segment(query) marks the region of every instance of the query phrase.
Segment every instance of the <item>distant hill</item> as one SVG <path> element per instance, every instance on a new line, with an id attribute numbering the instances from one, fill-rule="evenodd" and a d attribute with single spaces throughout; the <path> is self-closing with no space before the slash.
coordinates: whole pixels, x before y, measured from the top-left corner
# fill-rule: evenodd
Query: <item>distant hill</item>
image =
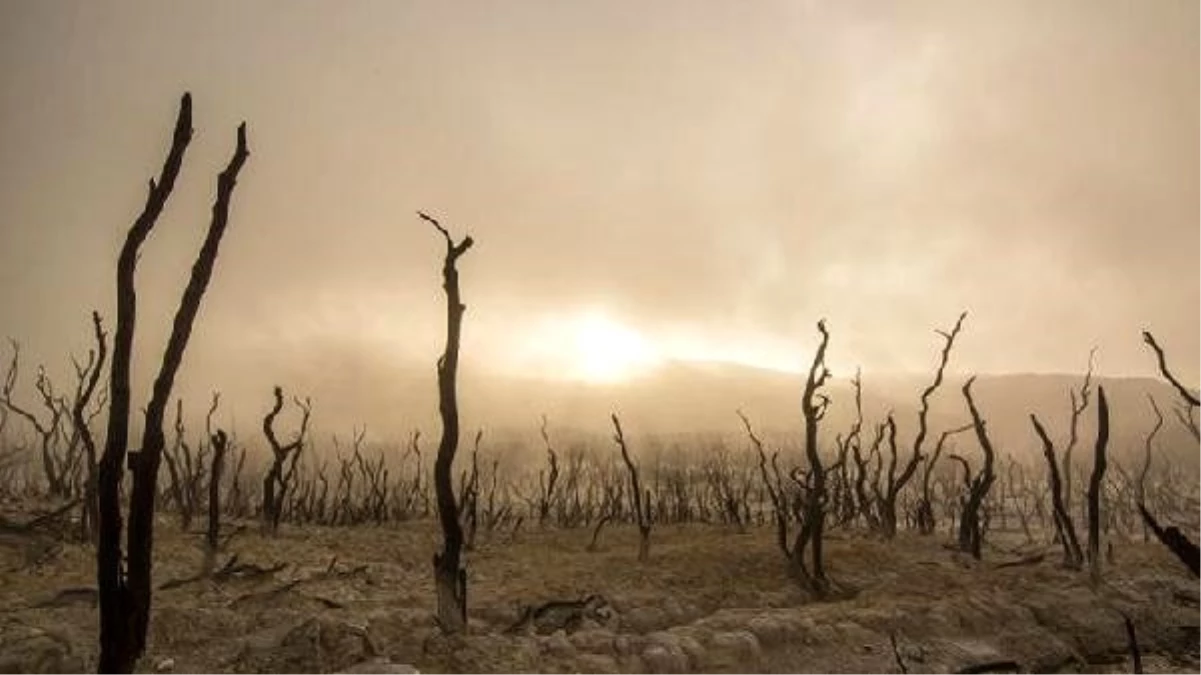
<path id="1" fill-rule="evenodd" d="M 767 438 L 784 445 L 798 444 L 802 427 L 799 402 L 803 378 L 799 375 L 728 364 L 689 362 L 671 363 L 642 378 L 612 385 L 485 375 L 480 365 L 465 361 L 461 374 L 460 401 L 464 429 L 488 428 L 490 437 L 535 440 L 539 416 L 548 415 L 553 433 L 563 439 L 569 430 L 607 444 L 610 412 L 618 412 L 630 434 L 667 436 L 718 435 L 741 440 L 743 431 L 734 410 L 742 408 Z M 379 355 L 356 349 L 328 346 L 299 357 L 282 352 L 257 356 L 240 364 L 237 354 L 229 355 L 219 371 L 243 373 L 235 382 L 221 386 L 224 404 L 244 437 L 257 440 L 259 423 L 269 404 L 270 386 L 279 382 L 290 393 L 313 396 L 315 426 L 326 441 L 331 433 L 347 434 L 353 425 L 367 424 L 373 439 L 400 439 L 420 427 L 426 438 L 436 438 L 438 426 L 434 363 L 422 368 L 384 361 Z M 1027 417 L 1036 412 L 1059 444 L 1066 442 L 1069 419 L 1069 390 L 1082 382 L 1080 375 L 1044 374 L 981 374 L 973 390 L 997 448 L 1023 456 L 1041 449 Z M 1170 387 L 1154 378 L 1096 378 L 1095 384 L 1106 387 L 1111 409 L 1111 447 L 1116 456 L 1141 455 L 1144 437 L 1154 424 L 1147 393 L 1155 396 L 1167 419 L 1156 444 L 1187 472 L 1197 473 L 1198 448 L 1172 413 L 1178 399 Z M 932 373 L 907 375 L 863 373 L 865 434 L 892 409 L 899 424 L 899 438 L 907 447 L 914 437 L 920 391 L 929 384 Z M 963 374 L 950 373 L 932 400 L 931 434 L 970 421 L 962 394 Z M 826 390 L 834 402 L 821 430 L 824 437 L 846 432 L 853 420 L 853 393 L 847 374 L 838 373 Z M 196 384 L 210 370 L 202 364 L 191 368 L 181 391 L 193 415 L 199 415 L 214 383 Z M 1092 451 L 1096 416 L 1095 399 L 1082 420 L 1078 456 L 1085 460 Z M 969 453 L 977 447 L 966 434 L 960 441 Z"/>

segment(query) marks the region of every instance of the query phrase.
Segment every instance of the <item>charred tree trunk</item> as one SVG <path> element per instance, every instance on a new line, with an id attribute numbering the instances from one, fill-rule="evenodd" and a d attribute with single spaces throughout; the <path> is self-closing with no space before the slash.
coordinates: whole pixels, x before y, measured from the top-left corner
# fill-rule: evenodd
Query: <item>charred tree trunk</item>
<path id="1" fill-rule="evenodd" d="M 218 179 L 218 190 L 209 228 L 181 299 L 146 414 L 141 451 L 128 452 L 128 418 L 130 407 L 130 366 L 136 309 L 135 274 L 139 248 L 151 231 L 172 189 L 191 135 L 191 95 L 183 95 L 172 146 L 158 182 L 151 180 L 146 207 L 129 232 L 118 261 L 117 325 L 110 380 L 111 404 L 106 447 L 99 466 L 100 539 L 97 556 L 101 639 L 99 665 L 100 672 L 132 672 L 144 650 L 150 610 L 153 530 L 157 475 L 165 442 L 162 422 L 176 373 L 181 363 L 200 303 L 208 284 L 228 220 L 229 203 L 241 168 L 248 156 L 244 123 L 239 127 L 235 154 Z M 126 572 L 122 573 L 120 482 L 127 454 L 132 477 L 130 500 Z"/>
<path id="2" fill-rule="evenodd" d="M 618 417 L 614 412 L 611 417 L 615 430 L 614 441 L 618 445 L 629 475 L 631 490 L 631 500 L 640 536 L 639 540 L 638 561 L 643 562 L 649 559 L 650 537 L 652 526 L 650 515 L 650 494 L 648 489 L 644 497 L 637 466 L 632 462 Z"/>
<path id="3" fill-rule="evenodd" d="M 1073 472 L 1072 453 L 1079 441 L 1079 423 L 1081 416 L 1087 409 L 1090 403 L 1092 392 L 1091 386 L 1096 348 L 1090 350 L 1085 378 L 1078 392 L 1074 390 L 1069 391 L 1071 407 L 1071 413 L 1069 431 L 1069 439 L 1063 455 L 1063 484 L 1064 490 L 1063 499 L 1066 512 L 1070 514 L 1072 509 L 1073 489 Z"/>
<path id="4" fill-rule="evenodd" d="M 995 461 L 995 453 L 990 439 L 987 434 L 984 421 L 979 413 L 971 393 L 971 387 L 975 379 L 974 375 L 966 381 L 962 390 L 968 405 L 977 439 L 984 453 L 984 461 L 980 472 L 974 479 L 967 481 L 968 493 L 960 522 L 959 541 L 960 550 L 970 553 L 975 559 L 980 559 L 982 552 L 982 533 L 980 523 L 980 509 L 995 479 L 994 465 Z M 964 465 L 966 471 L 967 465 L 965 460 Z"/>
<path id="5" fill-rule="evenodd" d="M 1095 583 L 1099 583 L 1101 572 L 1100 541 L 1100 495 L 1102 488 L 1102 483 L 1107 466 L 1106 454 L 1109 435 L 1109 409 L 1103 386 L 1098 388 L 1098 428 L 1094 454 L 1094 463 L 1087 495 L 1088 517 L 1088 555 L 1091 579 Z"/>
<path id="6" fill-rule="evenodd" d="M 829 398 L 819 391 L 831 374 L 823 362 L 830 337 L 823 319 L 817 325 L 821 340 L 808 373 L 802 397 L 802 411 L 805 422 L 805 450 L 808 467 L 808 489 L 803 497 L 803 521 L 792 549 L 793 564 L 794 568 L 813 592 L 821 594 L 827 590 L 829 583 L 825 573 L 823 554 L 823 538 L 826 514 L 827 494 L 826 470 L 822 464 L 817 445 L 818 425 L 824 417 L 830 402 Z M 804 558 L 807 548 L 811 552 L 808 566 Z"/>
<path id="7" fill-rule="evenodd" d="M 1191 572 L 1196 577 L 1201 569 L 1201 551 L 1197 545 L 1192 542 L 1176 527 L 1163 528 L 1146 508 L 1144 504 L 1140 502 L 1138 507 L 1144 522 L 1160 542 L 1174 554 Z"/>
<path id="8" fill-rule="evenodd" d="M 540 474 L 539 526 L 544 526 L 549 514 L 556 495 L 556 489 L 559 476 L 558 458 L 551 444 L 547 428 L 547 419 L 544 414 L 541 419 L 540 433 L 547 451 L 548 468 L 545 474 Z"/>
<path id="9" fill-rule="evenodd" d="M 918 417 L 918 431 L 913 444 L 912 454 L 899 475 L 896 474 L 896 463 L 897 455 L 895 422 L 889 417 L 890 429 L 889 440 L 892 456 L 887 477 L 886 490 L 880 502 L 881 509 L 880 518 L 883 535 L 889 538 L 895 536 L 897 528 L 897 497 L 915 473 L 918 465 L 923 459 L 922 451 L 925 440 L 928 434 L 928 420 L 931 397 L 941 385 L 951 349 L 968 313 L 964 312 L 959 317 L 955 325 L 950 332 L 940 330 L 935 331 L 944 338 L 944 344 L 933 382 L 923 390 L 920 399 L 921 406 Z"/>
<path id="10" fill-rule="evenodd" d="M 208 522 L 206 536 L 206 557 L 205 568 L 207 572 L 212 570 L 219 544 L 220 520 L 220 483 L 224 467 L 224 460 L 228 447 L 228 437 L 223 430 L 218 429 L 211 437 L 213 452 L 210 471 L 210 481 L 208 487 Z"/>
<path id="11" fill-rule="evenodd" d="M 1155 438 L 1163 426 L 1164 418 L 1153 396 L 1146 394 L 1156 418 L 1156 422 L 1144 441 L 1144 459 L 1141 467 L 1136 489 L 1136 503 L 1141 504 L 1145 503 L 1146 483 L 1152 462 L 1152 455 Z M 1144 520 L 1143 531 L 1143 542 L 1149 541 L 1149 530 L 1146 522 Z"/>
<path id="12" fill-rule="evenodd" d="M 107 352 L 107 342 L 99 313 L 94 311 L 92 315 L 94 333 L 97 345 L 93 364 L 89 358 L 90 369 L 86 371 L 87 375 L 86 383 L 76 395 L 72 413 L 73 423 L 79 436 L 85 452 L 86 468 L 83 503 L 81 513 L 81 540 L 95 542 L 98 532 L 97 459 L 95 443 L 88 422 L 85 410 L 94 393 L 105 364 Z"/>
<path id="13" fill-rule="evenodd" d="M 774 481 L 767 468 L 767 457 L 762 442 L 754 432 L 749 420 L 740 409 L 737 413 L 743 423 L 748 435 L 758 454 L 758 463 L 761 481 L 772 504 L 776 533 L 777 545 L 787 560 L 791 558 L 791 551 L 787 540 L 788 528 L 788 514 L 786 498 L 776 472 Z"/>
<path id="14" fill-rule="evenodd" d="M 923 475 L 921 497 L 916 510 L 916 517 L 919 533 L 926 536 L 933 534 L 937 526 L 936 519 L 932 506 L 931 489 L 931 478 L 935 467 L 944 449 L 946 441 L 952 436 L 974 428 L 972 423 L 943 432 L 941 435 L 933 453 L 925 463 Z"/>
<path id="15" fill-rule="evenodd" d="M 458 634 L 466 631 L 466 608 L 467 576 L 461 558 L 464 541 L 453 485 L 452 468 L 460 436 L 456 386 L 462 319 L 466 307 L 461 301 L 457 261 L 474 243 L 469 235 L 456 244 L 448 232 L 436 219 L 419 212 L 420 217 L 433 225 L 444 236 L 446 247 L 443 269 L 443 285 L 447 301 L 447 329 L 445 349 L 437 364 L 439 407 L 442 424 L 442 433 L 434 468 L 434 479 L 438 514 L 443 533 L 444 545 L 441 553 L 435 553 L 433 560 L 437 602 L 437 617 L 441 630 L 448 634 Z"/>
<path id="16" fill-rule="evenodd" d="M 294 402 L 302 411 L 302 419 L 299 432 L 294 440 L 286 445 L 281 445 L 274 430 L 274 423 L 283 406 L 282 389 L 275 385 L 273 392 L 274 400 L 273 407 L 264 418 L 262 426 L 264 434 L 272 451 L 273 462 L 263 480 L 262 510 L 263 528 L 264 532 L 274 534 L 279 526 L 287 492 L 292 482 L 299 454 L 303 448 L 311 412 L 311 402 L 307 399 L 303 402 L 294 397 Z M 285 472 L 285 464 L 291 458 L 289 469 Z"/>
<path id="17" fill-rule="evenodd" d="M 1057 466 L 1053 444 L 1036 415 L 1031 414 L 1030 418 L 1035 431 L 1042 441 L 1044 456 L 1048 464 L 1050 489 L 1053 511 L 1053 521 L 1064 551 L 1064 565 L 1077 570 L 1082 564 L 1083 556 L 1070 513 L 1067 508 Z"/>

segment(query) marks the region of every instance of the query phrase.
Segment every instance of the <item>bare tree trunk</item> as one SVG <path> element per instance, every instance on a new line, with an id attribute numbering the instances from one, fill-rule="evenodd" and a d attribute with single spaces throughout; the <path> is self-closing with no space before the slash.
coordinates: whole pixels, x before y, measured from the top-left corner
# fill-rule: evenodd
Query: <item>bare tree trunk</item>
<path id="1" fill-rule="evenodd" d="M 438 362 L 439 409 L 443 428 L 434 470 L 434 478 L 438 513 L 443 533 L 444 545 L 441 553 L 435 553 L 433 560 L 437 602 L 437 616 L 441 630 L 448 634 L 458 634 L 466 631 L 466 571 L 460 559 L 464 541 L 453 487 L 452 467 L 459 440 L 459 426 L 456 385 L 462 319 L 465 308 L 461 301 L 456 261 L 474 244 L 469 235 L 456 245 L 447 230 L 435 219 L 419 211 L 420 217 L 433 225 L 443 236 L 446 242 L 446 251 L 443 268 L 443 286 L 447 299 L 447 335 L 444 353 Z"/>
<path id="2" fill-rule="evenodd" d="M 1080 417 L 1089 405 L 1092 391 L 1091 385 L 1096 347 L 1089 351 L 1088 364 L 1084 381 L 1081 386 L 1078 393 L 1074 390 L 1070 390 L 1071 413 L 1069 431 L 1069 440 L 1063 455 L 1063 472 L 1064 494 L 1063 498 L 1066 511 L 1070 514 L 1072 509 L 1073 489 L 1072 477 L 1073 473 L 1072 453 L 1079 440 L 1079 425 Z"/>
<path id="3" fill-rule="evenodd" d="M 1164 418 L 1153 396 L 1146 394 L 1156 418 L 1156 422 L 1144 441 L 1144 459 L 1136 487 L 1136 503 L 1145 503 L 1146 480 L 1151 467 L 1153 444 L 1155 437 L 1163 426 Z M 1144 521 L 1142 529 L 1144 543 L 1148 542 L 1150 534 L 1146 523 Z"/>
<path id="4" fill-rule="evenodd" d="M 647 490 L 644 499 L 638 469 L 630 457 L 619 418 L 614 412 L 611 417 L 615 430 L 614 441 L 618 445 L 629 475 L 631 488 L 631 500 L 640 536 L 639 540 L 638 561 L 643 562 L 649 559 L 650 537 L 652 526 L 650 515 L 650 494 Z"/>
<path id="5" fill-rule="evenodd" d="M 1030 417 L 1033 427 L 1043 443 L 1044 456 L 1048 464 L 1051 497 L 1053 510 L 1053 520 L 1064 551 L 1064 562 L 1066 566 L 1077 569 L 1082 565 L 1083 556 L 1070 513 L 1067 508 L 1057 466 L 1053 444 L 1036 415 L 1031 413 Z"/>
<path id="6" fill-rule="evenodd" d="M 1098 433 L 1095 448 L 1093 469 L 1090 480 L 1087 498 L 1088 508 L 1088 554 L 1091 580 L 1095 583 L 1099 583 L 1101 574 L 1100 540 L 1100 495 L 1104 476 L 1107 466 L 1106 453 L 1109 435 L 1109 409 L 1103 386 L 1098 388 Z"/>
<path id="7" fill-rule="evenodd" d="M 1141 502 L 1138 507 L 1143 520 L 1158 540 L 1174 554 L 1191 572 L 1196 578 L 1201 570 L 1201 549 L 1187 538 L 1178 528 L 1174 527 L 1163 528 Z"/>
<path id="8" fill-rule="evenodd" d="M 208 487 L 209 496 L 208 511 L 208 524 L 206 536 L 206 546 L 205 569 L 206 573 L 210 573 L 213 569 L 219 544 L 220 518 L 220 482 L 224 467 L 224 460 L 228 445 L 228 437 L 223 430 L 218 429 L 211 437 L 214 452 L 211 460 L 210 479 Z"/>
<path id="9" fill-rule="evenodd" d="M 823 595 L 828 589 L 829 583 L 825 573 L 823 555 L 823 539 L 827 501 L 826 470 L 822 465 L 817 445 L 818 425 L 824 417 L 830 402 L 829 398 L 819 391 L 831 374 L 823 362 L 830 337 L 823 319 L 817 325 L 821 340 L 808 373 L 802 397 L 802 411 L 805 422 L 805 450 L 808 467 L 808 490 L 804 496 L 803 521 L 792 550 L 794 568 L 802 573 L 808 569 L 805 580 L 813 592 Z M 804 554 L 807 548 L 811 551 L 810 565 L 805 565 Z"/>
<path id="10" fill-rule="evenodd" d="M 929 399 L 941 385 L 951 349 L 968 313 L 963 312 L 950 332 L 940 330 L 936 331 L 945 341 L 933 382 L 923 390 L 920 399 L 921 406 L 918 417 L 918 431 L 913 444 L 912 454 L 899 475 L 895 474 L 897 453 L 895 438 L 895 423 L 889 415 L 890 429 L 889 440 L 892 456 L 887 477 L 886 491 L 880 503 L 881 509 L 880 519 L 883 535 L 890 538 L 896 535 L 897 523 L 896 509 L 897 497 L 915 473 L 919 462 L 923 459 L 922 452 L 923 445 L 928 433 Z"/>
<path id="11" fill-rule="evenodd" d="M 81 514 L 81 540 L 95 542 L 98 532 L 97 463 L 95 443 L 85 414 L 85 410 L 94 393 L 106 361 L 107 347 L 106 338 L 99 313 L 93 310 L 92 316 L 94 333 L 97 344 L 94 363 L 89 359 L 90 370 L 86 370 L 87 380 L 81 391 L 77 392 L 72 412 L 73 423 L 85 450 L 86 473 L 85 477 L 84 498 Z"/>
<path id="12" fill-rule="evenodd" d="M 106 447 L 100 463 L 99 481 L 100 541 L 96 558 L 101 620 L 101 646 L 99 664 L 100 672 L 132 672 L 144 650 L 150 610 L 153 530 L 157 475 L 165 442 L 162 422 L 175 377 L 182 360 L 201 301 L 208 284 L 228 220 L 229 203 L 240 170 L 248 156 L 244 123 L 238 128 L 236 153 L 219 177 L 217 198 L 212 210 L 212 220 L 180 302 L 146 414 L 141 451 L 127 453 L 133 480 L 130 499 L 126 573 L 122 574 L 120 483 L 128 447 L 128 418 L 130 406 L 130 367 L 136 308 L 134 279 L 139 249 L 153 227 L 171 191 L 192 133 L 190 94 L 183 95 L 173 143 L 158 183 L 151 181 L 146 208 L 130 230 L 118 261 L 117 325 L 110 382 L 112 400 Z"/>
<path id="13" fill-rule="evenodd" d="M 299 454 L 303 448 L 311 414 L 311 401 L 306 398 L 303 402 L 294 396 L 293 401 L 302 410 L 302 420 L 299 431 L 294 440 L 286 445 L 281 445 L 274 430 L 274 422 L 283 407 L 282 388 L 276 385 L 273 390 L 274 401 L 273 406 L 263 420 L 262 429 L 272 451 L 273 462 L 263 480 L 262 513 L 262 526 L 264 532 L 274 534 L 278 529 L 287 492 L 291 484 Z M 285 474 L 284 465 L 291 458 L 290 468 Z"/>
<path id="14" fill-rule="evenodd" d="M 961 550 L 969 553 L 976 559 L 981 559 L 983 538 L 980 521 L 980 509 L 995 479 L 994 465 L 995 459 L 995 452 L 986 431 L 985 424 L 977 408 L 971 393 L 971 387 L 975 379 L 974 375 L 966 381 L 962 390 L 968 405 L 977 439 L 984 453 L 984 461 L 980 472 L 975 479 L 967 481 L 968 493 L 960 523 L 959 545 Z M 968 465 L 964 460 L 965 472 Z"/>

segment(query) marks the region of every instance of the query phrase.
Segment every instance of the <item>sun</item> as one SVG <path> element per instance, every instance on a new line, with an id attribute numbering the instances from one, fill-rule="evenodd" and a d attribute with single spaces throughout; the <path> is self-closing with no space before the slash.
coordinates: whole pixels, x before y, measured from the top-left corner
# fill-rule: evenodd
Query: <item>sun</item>
<path id="1" fill-rule="evenodd" d="M 591 311 L 579 315 L 570 320 L 568 330 L 568 344 L 564 345 L 570 352 L 571 368 L 575 377 L 592 382 L 615 382 L 630 379 L 654 367 L 662 359 L 657 351 L 649 341 L 636 331 L 610 318 L 598 311 Z"/>
<path id="2" fill-rule="evenodd" d="M 503 360 L 511 371 L 522 375 L 597 384 L 616 384 L 640 379 L 673 364 L 732 364 L 789 373 L 802 373 L 807 365 L 791 340 L 780 336 L 758 335 L 726 328 L 676 325 L 648 332 L 634 327 L 602 308 L 585 306 L 564 312 L 549 313 L 519 324 L 516 331 L 510 324 L 504 327 L 512 336 L 512 341 L 503 347 Z"/>

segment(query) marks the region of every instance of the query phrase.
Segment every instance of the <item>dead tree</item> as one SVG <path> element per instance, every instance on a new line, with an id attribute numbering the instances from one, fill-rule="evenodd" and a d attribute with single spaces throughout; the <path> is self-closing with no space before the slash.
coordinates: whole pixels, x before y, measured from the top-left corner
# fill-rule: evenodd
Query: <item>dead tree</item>
<path id="1" fill-rule="evenodd" d="M 208 522 L 206 534 L 206 555 L 205 570 L 212 570 L 219 544 L 220 524 L 220 482 L 224 467 L 224 460 L 228 447 L 228 437 L 225 431 L 219 429 L 214 433 L 209 434 L 213 449 L 208 490 Z M 218 398 L 214 394 L 214 404 Z"/>
<path id="2" fill-rule="evenodd" d="M 830 399 L 819 391 L 830 377 L 830 372 L 825 363 L 825 355 L 830 337 L 823 320 L 816 323 L 821 339 L 808 372 L 802 396 L 801 406 L 805 424 L 805 451 L 807 462 L 806 489 L 803 495 L 802 520 L 792 550 L 792 564 L 794 570 L 813 592 L 820 594 L 828 589 L 828 580 L 825 573 L 823 555 L 823 537 L 826 513 L 827 495 L 826 471 L 822 464 L 818 448 L 818 426 L 828 410 Z M 811 552 L 808 566 L 805 555 L 807 549 Z"/>
<path id="3" fill-rule="evenodd" d="M 544 525 L 556 495 L 556 490 L 559 473 L 558 459 L 550 441 L 547 428 L 547 419 L 544 414 L 541 419 L 540 433 L 547 451 L 548 468 L 545 472 L 539 471 L 539 525 Z"/>
<path id="4" fill-rule="evenodd" d="M 923 457 L 922 450 L 928 431 L 929 400 L 942 383 L 945 370 L 954 341 L 961 329 L 967 313 L 963 312 L 950 332 L 939 330 L 935 331 L 944 338 L 944 344 L 933 382 L 923 390 L 920 399 L 921 405 L 918 416 L 918 430 L 913 445 L 912 454 L 899 475 L 896 474 L 897 452 L 895 441 L 895 424 L 890 416 L 890 434 L 889 439 L 892 455 L 887 474 L 887 480 L 884 491 L 879 500 L 881 528 L 884 535 L 890 538 L 895 535 L 897 528 L 897 496 L 913 476 Z"/>
<path id="5" fill-rule="evenodd" d="M 200 444 L 194 454 L 187 441 L 182 416 L 182 399 L 178 399 L 176 408 L 175 431 L 175 439 L 173 445 L 164 452 L 170 480 L 170 489 L 180 514 L 180 526 L 183 531 L 188 530 L 195 515 L 200 507 L 203 481 L 205 477 L 204 463 L 207 455 L 207 447 L 204 443 Z"/>
<path id="6" fill-rule="evenodd" d="M 1063 463 L 1064 503 L 1066 511 L 1071 515 L 1073 494 L 1072 485 L 1073 466 L 1072 461 L 1072 453 L 1079 440 L 1079 424 L 1081 416 L 1089 407 L 1092 391 L 1092 380 L 1096 347 L 1090 349 L 1087 368 L 1084 380 L 1078 391 L 1069 389 L 1070 403 L 1070 414 L 1069 439 L 1063 454 Z"/>
<path id="7" fill-rule="evenodd" d="M 457 261 L 473 244 L 473 239 L 466 235 L 458 244 L 437 220 L 419 211 L 420 217 L 435 227 L 443 236 L 446 246 L 443 268 L 443 285 L 447 301 L 447 329 L 445 349 L 437 364 L 439 399 L 442 433 L 434 469 L 434 478 L 438 512 L 444 539 L 442 552 L 434 555 L 433 562 L 437 601 L 437 618 L 442 631 L 448 634 L 458 634 L 466 631 L 467 575 L 461 560 L 464 538 L 452 482 L 452 468 L 459 441 L 459 424 L 456 382 L 462 321 L 466 307 L 461 301 Z"/>
<path id="8" fill-rule="evenodd" d="M 952 436 L 974 428 L 971 423 L 942 432 L 932 455 L 924 461 L 921 496 L 916 511 L 916 517 L 919 533 L 923 535 L 931 535 L 936 528 L 936 520 L 932 506 L 931 495 L 931 480 L 934 469 L 942 453 L 947 440 Z"/>
<path id="9" fill-rule="evenodd" d="M 272 464 L 263 480 L 262 513 L 264 531 L 274 533 L 278 528 L 286 496 L 292 481 L 299 456 L 304 444 L 311 413 L 311 401 L 306 398 L 303 402 L 296 397 L 292 400 L 302 410 L 302 419 L 300 428 L 294 440 L 285 445 L 280 444 L 273 425 L 283 406 L 283 393 L 281 387 L 275 386 L 273 390 L 274 402 L 272 408 L 264 418 L 262 428 L 272 452 Z M 290 459 L 289 469 L 285 473 L 285 464 Z"/>
<path id="10" fill-rule="evenodd" d="M 650 511 L 650 494 L 648 490 L 644 495 L 640 480 L 638 468 L 631 459 L 617 413 L 612 413 L 611 419 L 615 429 L 614 442 L 618 445 L 629 476 L 631 501 L 639 532 L 638 561 L 643 562 L 649 559 L 650 537 L 652 522 Z"/>
<path id="11" fill-rule="evenodd" d="M 787 540 L 789 515 L 785 494 L 778 473 L 768 474 L 768 459 L 761 440 L 755 433 L 749 420 L 742 411 L 738 409 L 737 413 L 742 421 L 749 438 L 757 452 L 760 477 L 766 492 L 772 504 L 774 522 L 776 526 L 776 542 L 786 559 L 791 559 L 791 550 Z M 773 453 L 773 460 L 777 457 Z"/>
<path id="12" fill-rule="evenodd" d="M 1102 483 L 1107 466 L 1106 452 L 1109 434 L 1109 409 L 1103 386 L 1098 388 L 1098 424 L 1097 437 L 1094 452 L 1094 462 L 1089 484 L 1087 496 L 1088 520 L 1088 558 L 1090 566 L 1090 575 L 1093 582 L 1097 584 L 1100 580 L 1101 559 L 1100 554 L 1100 498 Z"/>
<path id="13" fill-rule="evenodd" d="M 995 459 L 995 452 L 986 431 L 985 423 L 978 410 L 971 393 L 971 387 L 975 380 L 974 376 L 967 379 L 962 389 L 973 421 L 972 426 L 984 454 L 983 466 L 976 477 L 969 479 L 965 474 L 965 481 L 968 491 L 961 516 L 958 542 L 960 550 L 969 553 L 976 559 L 981 559 L 982 535 L 980 520 L 980 509 L 995 479 L 994 465 Z M 968 465 L 964 460 L 965 473 Z"/>
<path id="14" fill-rule="evenodd" d="M 878 485 L 880 470 L 879 464 L 880 460 L 879 447 L 883 440 L 885 432 L 888 427 L 887 423 L 876 424 L 876 433 L 865 457 L 861 452 L 861 445 L 857 443 L 851 446 L 853 460 L 856 466 L 856 473 L 854 488 L 859 513 L 863 518 L 869 530 L 876 531 L 880 529 L 878 516 L 879 510 L 878 503 L 881 492 Z M 874 477 L 870 474 L 869 466 L 873 457 L 878 461 Z M 869 494 L 868 486 L 872 488 Z"/>
<path id="15" fill-rule="evenodd" d="M 856 418 L 846 438 L 839 444 L 839 455 L 837 463 L 840 473 L 841 506 L 838 510 L 838 521 L 841 526 L 852 523 L 863 509 L 866 496 L 863 492 L 862 459 L 861 453 L 863 420 L 861 371 L 857 367 L 855 375 L 851 381 L 854 391 Z M 855 462 L 856 478 L 852 482 L 850 461 Z"/>
<path id="16" fill-rule="evenodd" d="M 89 415 L 85 412 L 94 394 L 106 360 L 107 352 L 107 341 L 99 313 L 93 310 L 92 317 L 96 348 L 89 351 L 88 362 L 84 368 L 76 368 L 79 375 L 77 388 L 72 409 L 72 421 L 85 453 L 85 482 L 80 524 L 81 528 L 80 535 L 82 540 L 95 542 L 98 525 L 97 478 L 97 459 L 94 439 L 91 432 Z M 98 408 L 92 417 L 99 412 Z"/>
<path id="17" fill-rule="evenodd" d="M 1083 556 L 1071 515 L 1066 502 L 1055 455 L 1054 445 L 1036 415 L 1031 412 L 1030 417 L 1032 425 L 1042 444 L 1044 457 L 1048 465 L 1049 485 L 1053 511 L 1053 521 L 1064 552 L 1064 566 L 1077 569 L 1082 565 Z"/>
<path id="18" fill-rule="evenodd" d="M 1146 483 L 1152 462 L 1152 453 L 1154 439 L 1163 426 L 1164 418 L 1152 394 L 1146 394 L 1156 418 L 1155 424 L 1144 440 L 1144 458 L 1136 487 L 1136 503 L 1145 503 Z M 1149 540 L 1148 524 L 1144 523 L 1143 532 L 1144 543 Z"/>
<path id="19" fill-rule="evenodd" d="M 1201 550 L 1192 542 L 1176 527 L 1172 526 L 1165 528 L 1161 526 L 1143 504 L 1139 502 L 1138 507 L 1143 520 L 1158 540 L 1176 556 L 1190 571 L 1195 577 L 1199 575 L 1199 569 L 1201 569 Z"/>
<path id="20" fill-rule="evenodd" d="M 1181 560 L 1194 576 L 1198 576 L 1199 560 L 1199 547 L 1175 527 L 1162 528 L 1144 504 L 1142 495 L 1139 495 L 1138 507 L 1144 523 L 1150 528 L 1160 542 Z M 1143 331 L 1144 342 L 1155 352 L 1160 373 L 1176 390 L 1182 402 L 1182 410 L 1177 408 L 1177 416 L 1196 440 L 1199 436 L 1198 425 L 1193 415 L 1199 404 L 1198 395 L 1184 385 L 1170 372 L 1164 351 L 1149 331 Z"/>
<path id="21" fill-rule="evenodd" d="M 10 340 L 13 353 L 3 386 L 0 390 L 0 402 L 9 410 L 27 421 L 34 429 L 39 439 L 43 469 L 50 497 L 66 498 L 71 496 L 66 474 L 66 458 L 59 457 L 56 451 L 56 445 L 61 433 L 63 410 L 43 367 L 39 366 L 35 384 L 42 406 L 47 409 L 48 419 L 43 420 L 32 412 L 14 402 L 12 394 L 18 376 L 19 368 L 20 344 L 14 340 Z"/>
<path id="22" fill-rule="evenodd" d="M 117 263 L 117 322 L 110 375 L 111 406 L 105 449 L 99 465 L 98 487 L 100 526 L 97 566 L 100 613 L 100 647 L 99 668 L 101 672 L 132 672 L 144 650 L 150 610 L 153 530 L 157 476 L 165 443 L 163 424 L 165 411 L 203 295 L 209 282 L 228 220 L 229 206 L 237 177 L 248 156 L 245 123 L 238 127 L 236 152 L 218 179 L 217 195 L 209 227 L 181 300 L 146 413 L 141 450 L 128 453 L 128 429 L 130 406 L 130 366 L 136 310 L 135 272 L 140 248 L 154 226 L 172 190 L 192 134 L 190 94 L 183 95 L 171 147 L 158 180 L 150 180 L 146 206 L 129 231 Z M 122 569 L 120 486 L 127 454 L 132 475 L 125 573 Z"/>
<path id="23" fill-rule="evenodd" d="M 1142 339 L 1155 353 L 1155 358 L 1159 365 L 1159 372 L 1172 386 L 1189 407 L 1201 407 L 1201 399 L 1181 383 L 1167 366 L 1167 359 L 1164 355 L 1164 351 L 1149 330 L 1142 330 Z"/>

